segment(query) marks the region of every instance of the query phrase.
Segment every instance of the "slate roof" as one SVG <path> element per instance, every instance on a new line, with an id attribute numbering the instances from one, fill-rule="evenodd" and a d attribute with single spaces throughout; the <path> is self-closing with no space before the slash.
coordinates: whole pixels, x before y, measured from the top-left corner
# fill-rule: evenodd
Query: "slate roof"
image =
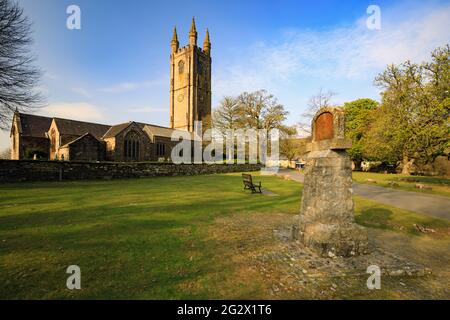
<path id="1" fill-rule="evenodd" d="M 90 132 L 96 139 L 101 139 L 104 134 L 112 127 L 108 125 L 71 120 L 58 118 L 54 118 L 60 134 L 73 135 L 78 135 L 80 136 Z"/>
<path id="2" fill-rule="evenodd" d="M 88 132 L 81 136 L 76 138 L 73 140 L 67 143 L 60 147 L 62 148 L 66 147 L 78 141 L 83 139 L 87 136 L 91 136 L 95 139 L 100 142 L 97 138 L 90 133 Z"/>
<path id="3" fill-rule="evenodd" d="M 102 138 L 109 138 L 114 137 L 125 129 L 133 123 L 131 122 L 127 122 L 120 124 L 111 126 L 109 130 L 106 132 L 105 133 Z"/>
<path id="4" fill-rule="evenodd" d="M 20 125 L 21 126 L 20 131 L 23 136 L 38 137 L 46 138 L 46 132 L 48 131 L 52 121 L 52 118 L 46 117 L 27 114 L 19 113 Z"/>
<path id="5" fill-rule="evenodd" d="M 114 137 L 121 132 L 127 128 L 133 123 L 140 127 L 143 131 L 154 136 L 164 137 L 171 138 L 173 132 L 176 131 L 184 132 L 186 131 L 176 130 L 166 127 L 143 123 L 135 122 L 128 122 L 112 126 L 105 134 L 102 138 L 109 138 Z M 192 133 L 191 136 L 192 138 Z"/>
<path id="6" fill-rule="evenodd" d="M 174 131 L 182 132 L 186 132 L 187 131 L 173 129 L 165 127 L 155 125 L 147 124 L 142 124 L 141 123 L 148 132 L 154 136 L 164 137 L 171 138 Z M 192 140 L 192 133 L 190 133 L 190 136 Z"/>
<path id="7" fill-rule="evenodd" d="M 113 126 L 74 120 L 58 118 L 53 118 L 27 114 L 19 113 L 22 135 L 26 136 L 41 137 L 45 138 L 53 119 L 55 121 L 61 135 L 73 135 L 81 137 L 89 133 L 99 140 L 106 138 L 114 137 L 133 123 L 137 124 L 141 129 L 151 136 L 155 136 L 171 138 L 173 132 L 176 131 L 185 132 L 185 131 L 173 129 L 166 127 L 155 125 L 130 121 L 125 123 L 118 124 Z M 194 135 L 190 132 L 191 140 Z M 74 140 L 66 144 L 66 145 L 74 142 Z"/>

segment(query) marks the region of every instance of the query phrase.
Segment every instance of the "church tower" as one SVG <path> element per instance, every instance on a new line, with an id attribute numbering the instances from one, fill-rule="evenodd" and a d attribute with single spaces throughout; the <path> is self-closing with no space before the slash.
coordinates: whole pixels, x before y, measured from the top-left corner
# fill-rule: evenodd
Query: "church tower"
<path id="1" fill-rule="evenodd" d="M 197 47 L 197 34 L 194 17 L 193 17 L 189 35 L 189 45 L 180 48 L 176 29 L 174 29 L 173 36 L 171 43 L 170 70 L 170 127 L 174 129 L 186 130 L 191 132 L 194 131 L 194 121 L 203 121 L 210 118 L 211 114 L 211 46 L 208 29 L 206 32 L 203 48 Z"/>

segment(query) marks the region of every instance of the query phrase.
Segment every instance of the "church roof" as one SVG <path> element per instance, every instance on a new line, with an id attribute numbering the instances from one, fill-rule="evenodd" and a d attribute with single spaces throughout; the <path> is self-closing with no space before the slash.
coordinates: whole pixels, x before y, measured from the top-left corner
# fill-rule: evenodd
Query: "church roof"
<path id="1" fill-rule="evenodd" d="M 52 122 L 52 118 L 40 116 L 21 113 L 18 113 L 20 122 L 20 131 L 23 136 L 38 137 L 45 138 L 48 130 Z"/>
<path id="2" fill-rule="evenodd" d="M 144 126 L 144 131 L 146 131 L 152 135 L 154 136 L 170 138 L 172 137 L 173 132 L 177 132 L 184 133 L 188 131 L 174 129 L 166 127 L 159 126 L 150 124 L 139 124 Z M 191 139 L 193 139 L 193 133 L 189 132 L 188 132 L 190 136 Z"/>
<path id="3" fill-rule="evenodd" d="M 112 126 L 105 134 L 102 139 L 114 137 L 127 128 L 133 123 L 134 123 L 143 130 L 143 131 L 152 136 L 171 138 L 174 131 L 186 132 L 185 131 L 173 129 L 171 128 L 155 125 L 145 123 L 133 122 L 128 122 Z M 189 133 L 191 137 L 192 139 L 192 133 Z"/>
<path id="4" fill-rule="evenodd" d="M 109 138 L 114 137 L 121 132 L 131 125 L 133 122 L 129 121 L 131 122 L 128 122 L 116 125 L 111 126 L 109 130 L 104 134 L 102 138 Z"/>
<path id="5" fill-rule="evenodd" d="M 98 140 L 114 137 L 121 132 L 134 123 L 149 135 L 161 137 L 171 138 L 174 131 L 178 131 L 183 134 L 185 131 L 146 123 L 132 122 L 132 121 L 111 126 L 107 125 L 59 118 L 54 118 L 18 113 L 21 133 L 25 136 L 40 137 L 45 138 L 53 120 L 54 120 L 57 126 L 59 133 L 63 135 L 73 135 L 78 137 L 71 141 L 65 144 L 65 146 L 70 144 L 82 138 L 88 134 L 90 134 Z M 193 138 L 193 133 L 189 133 L 192 140 Z"/>
<path id="6" fill-rule="evenodd" d="M 170 128 L 159 126 L 148 124 L 141 124 L 144 126 L 144 130 L 146 127 L 148 131 L 154 136 L 165 137 L 170 138 L 175 130 Z"/>
<path id="7" fill-rule="evenodd" d="M 108 125 L 71 120 L 58 118 L 54 118 L 56 124 L 60 133 L 60 134 L 73 135 L 78 135 L 80 136 L 89 133 L 93 135 L 96 139 L 101 139 L 104 134 L 112 127 Z"/>
<path id="8" fill-rule="evenodd" d="M 95 139 L 100 142 L 95 136 L 88 132 L 82 135 L 83 136 L 78 137 L 71 141 L 67 143 L 60 147 L 63 148 L 64 148 L 78 141 L 83 139 L 88 136 L 92 136 Z"/>

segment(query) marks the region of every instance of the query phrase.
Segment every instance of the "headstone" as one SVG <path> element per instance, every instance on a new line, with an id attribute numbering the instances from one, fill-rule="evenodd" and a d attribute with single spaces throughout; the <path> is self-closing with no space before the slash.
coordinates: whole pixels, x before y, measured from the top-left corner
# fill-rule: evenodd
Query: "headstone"
<path id="1" fill-rule="evenodd" d="M 308 155 L 306 160 L 304 186 L 298 226 L 293 228 L 298 235 L 298 239 L 305 245 L 318 250 L 320 254 L 328 256 L 348 256 L 359 255 L 368 252 L 368 245 L 366 229 L 354 223 L 354 205 L 352 197 L 352 178 L 351 161 L 346 151 L 351 145 L 351 141 L 345 138 L 345 119 L 343 110 L 338 108 L 322 108 L 315 116 L 312 123 L 312 140 L 307 146 Z"/>

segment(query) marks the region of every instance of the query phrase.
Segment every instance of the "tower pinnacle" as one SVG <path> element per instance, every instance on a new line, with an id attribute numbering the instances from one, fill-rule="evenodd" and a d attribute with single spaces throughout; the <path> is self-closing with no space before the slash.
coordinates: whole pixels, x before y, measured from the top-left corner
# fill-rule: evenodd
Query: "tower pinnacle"
<path id="1" fill-rule="evenodd" d="M 173 36 L 171 43 L 172 53 L 173 51 L 173 53 L 177 51 L 179 47 L 179 44 L 177 34 L 176 27 L 174 27 Z"/>
<path id="2" fill-rule="evenodd" d="M 203 45 L 203 49 L 206 53 L 210 54 L 211 49 L 211 45 L 209 33 L 208 29 L 206 29 L 206 33 L 205 38 Z"/>
<path id="3" fill-rule="evenodd" d="M 193 16 L 192 21 L 191 28 L 189 34 L 189 44 L 192 46 L 196 46 L 197 44 L 197 33 L 195 23 L 195 19 Z"/>

